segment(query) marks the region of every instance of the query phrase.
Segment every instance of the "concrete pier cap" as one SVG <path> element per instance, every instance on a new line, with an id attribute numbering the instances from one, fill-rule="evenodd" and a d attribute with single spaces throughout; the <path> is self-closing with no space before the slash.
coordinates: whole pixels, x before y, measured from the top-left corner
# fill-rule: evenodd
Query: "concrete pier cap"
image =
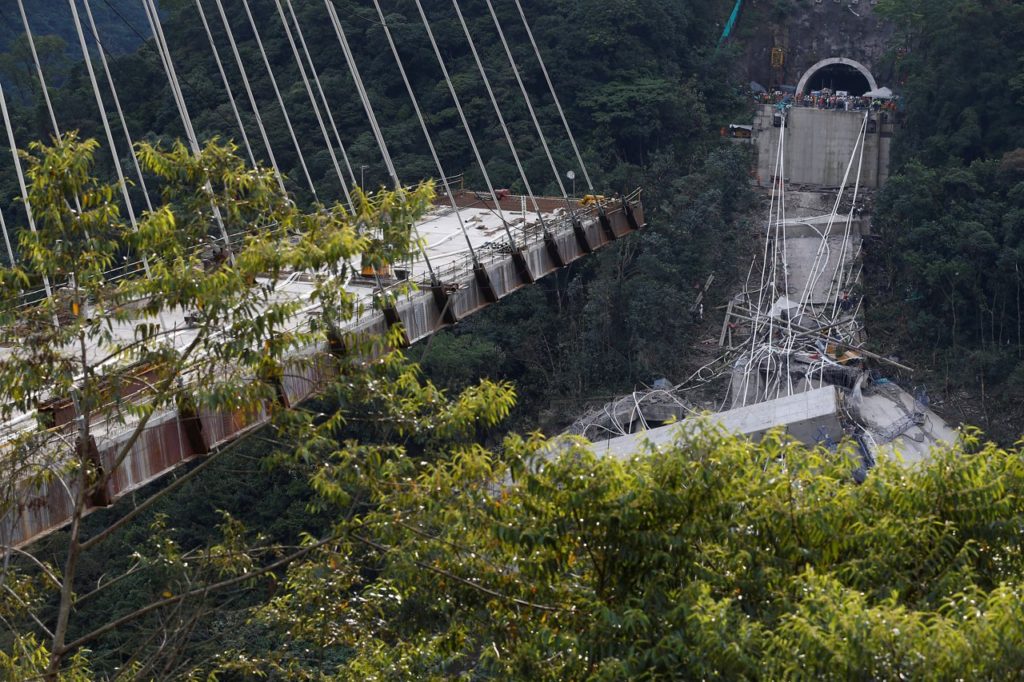
<path id="1" fill-rule="evenodd" d="M 829 74 L 835 74 L 837 78 L 848 79 L 852 76 L 854 81 L 858 80 L 857 71 L 867 84 L 860 92 L 856 92 L 859 88 L 849 86 L 835 88 L 842 90 L 848 90 L 853 94 L 862 94 L 877 89 L 877 83 L 869 69 L 855 60 L 843 57 L 831 57 L 818 62 L 804 72 L 796 88 L 796 92 L 806 94 L 813 81 L 825 77 Z M 809 89 L 818 89 L 813 87 Z"/>

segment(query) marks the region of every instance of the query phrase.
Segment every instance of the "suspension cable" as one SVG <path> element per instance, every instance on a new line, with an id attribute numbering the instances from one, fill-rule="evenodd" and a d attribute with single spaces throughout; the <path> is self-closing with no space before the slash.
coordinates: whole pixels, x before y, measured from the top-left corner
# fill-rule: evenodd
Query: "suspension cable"
<path id="1" fill-rule="evenodd" d="M 229 102 L 239 128 L 243 144 L 254 169 L 257 165 L 255 157 L 235 100 L 231 86 L 227 76 L 203 8 L 199 0 L 195 0 L 197 9 L 211 48 L 218 71 L 228 97 Z"/>
<path id="2" fill-rule="evenodd" d="M 823 263 L 821 259 L 828 247 L 828 239 L 831 235 L 835 221 L 838 216 L 838 210 L 860 146 L 864 140 L 864 133 L 860 131 L 845 170 L 844 175 L 825 230 L 821 245 L 818 250 L 809 275 L 799 302 L 802 309 L 809 300 L 814 287 L 827 266 L 827 259 Z M 865 113 L 862 123 L 862 130 L 866 127 L 869 114 Z"/>
<path id="3" fill-rule="evenodd" d="M 277 10 L 298 68 L 304 86 L 324 140 L 327 150 L 331 159 L 347 202 L 351 209 L 353 206 L 351 196 L 345 179 L 340 166 L 318 105 L 314 95 L 290 27 L 282 6 L 280 0 L 273 0 Z"/>
<path id="4" fill-rule="evenodd" d="M 394 166 L 380 127 L 357 67 L 356 63 L 335 8 L 330 0 L 324 0 L 327 10 L 350 70 L 353 79 L 370 123 L 371 128 L 380 149 L 387 169 L 397 192 L 404 193 L 404 188 L 401 184 Z M 432 282 L 438 281 L 425 247 L 414 221 L 412 227 L 416 241 L 422 254 Z M 475 263 L 475 255 L 470 244 L 470 249 Z"/>
<path id="5" fill-rule="evenodd" d="M 491 0 L 486 0 L 487 6 L 508 59 L 510 66 L 518 84 L 538 136 L 562 195 L 568 203 L 569 199 L 558 169 L 548 145 L 542 129 L 512 53 L 509 46 L 503 29 L 493 7 Z"/>
<path id="6" fill-rule="evenodd" d="M 242 77 L 242 81 L 260 134 L 272 168 L 282 192 L 286 193 L 284 181 L 275 157 L 256 101 L 242 60 L 229 22 L 223 7 L 221 0 L 214 0 L 224 28 L 238 69 Z M 200 0 L 196 1 L 202 11 Z"/>
<path id="7" fill-rule="evenodd" d="M 507 223 L 501 206 L 482 158 L 462 107 L 461 102 L 455 90 L 426 15 L 421 4 L 420 0 L 415 0 L 415 2 L 435 55 L 456 108 L 486 185 L 488 191 L 494 203 L 497 212 L 503 224 Z M 547 229 L 542 221 L 546 233 Z"/>
<path id="8" fill-rule="evenodd" d="M 127 124 L 114 81 L 106 56 L 106 51 L 101 40 L 91 11 L 90 0 L 82 0 L 94 39 L 98 47 L 101 61 L 116 110 L 128 147 L 147 208 L 152 213 L 153 207 L 149 193 Z"/>
<path id="9" fill-rule="evenodd" d="M 33 35 L 22 0 L 18 0 L 19 9 L 35 68 L 54 133 L 55 139 L 60 143 L 63 139 L 62 133 L 58 123 L 49 93 L 46 81 L 36 47 Z M 75 207 L 80 214 L 82 209 L 81 200 L 76 192 L 74 196 Z"/>
<path id="10" fill-rule="evenodd" d="M 319 201 L 318 195 L 307 167 L 302 150 L 294 130 L 270 63 L 263 45 L 262 40 L 250 8 L 248 0 L 242 0 L 242 4 L 253 32 L 254 37 L 284 119 L 285 124 L 296 150 L 299 162 L 315 201 Z"/>
<path id="11" fill-rule="evenodd" d="M 464 18 L 457 0 L 452 0 L 453 5 L 488 95 L 521 178 L 528 196 L 529 196 L 540 221 L 545 228 L 543 215 L 522 164 L 518 153 L 502 112 L 491 87 L 490 82 Z"/>
<path id="12" fill-rule="evenodd" d="M 54 108 L 48 90 L 36 48 L 34 38 L 27 17 L 24 7 L 23 0 L 17 0 L 20 13 L 25 30 L 28 43 L 42 91 L 45 103 L 57 140 L 61 141 L 61 132 L 56 118 Z"/>
<path id="13" fill-rule="evenodd" d="M 376 9 L 383 29 L 392 53 L 394 57 L 427 143 L 445 191 L 471 252 L 475 260 L 474 250 L 460 212 L 456 204 L 454 196 L 423 116 L 413 89 L 409 80 L 378 0 L 373 0 Z M 515 243 L 506 223 L 505 228 L 513 248 L 515 248 Z"/>
<path id="14" fill-rule="evenodd" d="M 566 117 L 556 93 L 555 89 L 544 62 L 520 2 L 520 0 L 514 0 L 516 6 L 545 79 L 560 117 L 586 181 L 590 193 L 594 194 L 594 187 Z"/>
<path id="15" fill-rule="evenodd" d="M 2 210 L 0 210 L 0 229 L 2 229 L 5 244 L 9 260 L 9 266 L 13 268 L 16 264 L 16 261 L 9 236 L 5 219 L 4 219 Z"/>
<path id="16" fill-rule="evenodd" d="M 327 10 L 349 68 L 352 77 L 370 123 L 371 129 L 383 158 L 389 176 L 396 189 L 401 189 L 401 184 L 399 180 L 384 138 L 361 78 L 359 71 L 339 18 L 331 0 L 324 0 Z"/>
<path id="17" fill-rule="evenodd" d="M 838 315 L 840 299 L 842 295 L 845 275 L 845 262 L 851 234 L 853 217 L 859 192 L 866 142 L 863 138 L 867 136 L 867 118 L 862 122 L 860 151 L 856 176 L 850 207 L 847 217 L 843 240 L 832 284 L 829 290 L 829 296 L 832 297 L 832 287 L 835 286 L 835 295 L 833 299 L 832 314 L 833 320 Z"/>
<path id="18" fill-rule="evenodd" d="M 167 75 L 189 143 L 196 158 L 202 156 L 198 141 L 176 74 L 154 0 L 144 0 L 143 4 Z M 233 262 L 234 258 L 231 248 L 231 242 L 221 212 L 214 199 L 214 193 L 211 182 L 207 180 L 203 186 L 210 199 L 211 208 L 226 248 L 229 262 Z"/>
<path id="19" fill-rule="evenodd" d="M 130 223 L 134 231 L 138 231 L 138 223 L 130 196 L 112 131 L 93 65 L 76 5 L 76 0 L 69 0 L 69 4 L 82 51 L 85 64 L 110 150 L 120 189 L 127 208 Z M 143 254 L 143 263 L 145 271 L 149 275 L 149 266 L 147 258 Z M 97 34 L 97 44 L 102 55 L 102 47 L 99 43 Z"/>
<path id="20" fill-rule="evenodd" d="M 290 15 L 295 26 L 297 36 L 308 64 L 311 75 L 329 122 L 350 179 L 350 186 L 356 186 L 356 182 L 354 174 L 345 146 L 342 141 L 320 80 L 302 31 L 298 18 L 290 0 L 285 0 Z"/>
<path id="21" fill-rule="evenodd" d="M 13 127 L 6 103 L 6 97 L 3 91 L 2 85 L 0 85 L 0 108 L 4 121 L 21 193 L 30 229 L 34 233 L 38 233 L 28 196 L 27 188 L 15 138 Z M 42 274 L 46 297 L 52 299 L 53 295 L 48 275 Z"/>
<path id="22" fill-rule="evenodd" d="M 173 71 L 173 66 L 166 51 L 152 13 L 155 9 L 150 4 L 150 0 L 143 0 L 143 5 L 153 36 L 155 45 L 167 78 L 169 87 L 182 123 L 185 137 L 194 153 L 199 146 L 190 129 L 189 117 L 184 116 L 182 105 L 181 94 L 177 87 L 176 79 L 172 77 Z"/>

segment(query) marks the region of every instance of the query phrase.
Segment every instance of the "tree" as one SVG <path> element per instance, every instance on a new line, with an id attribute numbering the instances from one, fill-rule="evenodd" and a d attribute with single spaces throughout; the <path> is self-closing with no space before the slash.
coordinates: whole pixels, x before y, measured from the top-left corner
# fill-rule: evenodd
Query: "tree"
<path id="1" fill-rule="evenodd" d="M 151 600 L 105 623 L 81 622 L 77 606 L 85 586 L 78 578 L 79 563 L 140 512 L 139 507 L 92 535 L 83 535 L 83 517 L 93 506 L 105 504 L 107 485 L 155 416 L 169 407 L 253 414 L 265 409 L 297 427 L 304 419 L 287 415 L 276 398 L 275 379 L 295 366 L 294 350 L 322 346 L 330 333 L 345 338 L 342 327 L 357 305 L 344 286 L 347 263 L 376 237 L 382 257 L 396 260 L 407 251 L 409 226 L 425 210 L 433 190 L 428 184 L 407 192 L 359 196 L 359 214 L 353 217 L 338 205 L 303 214 L 278 188 L 272 171 L 247 168 L 230 147 L 211 142 L 196 156 L 179 143 L 166 150 L 140 143 L 139 158 L 162 192 L 163 202 L 142 217 L 135 231 L 122 219 L 114 187 L 90 175 L 96 142 L 70 133 L 52 148 L 35 142 L 22 156 L 27 165 L 28 198 L 37 230 L 19 234 L 20 261 L 2 271 L 0 384 L 6 397 L 0 418 L 28 420 L 28 427 L 14 430 L 4 446 L 1 509 L 6 513 L 20 503 L 22 492 L 43 484 L 66 485 L 72 515 L 60 565 L 36 558 L 27 550 L 4 549 L 17 560 L 3 576 L 0 616 L 12 630 L 0 668 L 10 677 L 89 678 L 82 649 L 107 632 L 159 610 L 173 611 L 192 598 L 251 581 L 310 551 L 316 543 L 290 551 L 245 545 L 237 525 L 226 517 L 219 546 L 197 552 L 179 548 L 156 524 L 151 556 L 137 558 L 163 576 L 164 586 Z M 309 300 L 275 297 L 276 279 L 281 272 L 307 272 L 314 282 Z M 112 462 L 103 467 L 97 453 L 96 438 L 126 430 Z M 311 303 L 322 306 L 323 316 L 309 321 L 299 312 Z M 352 342 L 356 359 L 369 349 Z"/>
<path id="2" fill-rule="evenodd" d="M 27 36 L 23 34 L 17 37 L 0 56 L 0 70 L 14 87 L 18 97 L 23 102 L 32 102 L 34 93 L 39 87 L 35 66 Z M 61 37 L 56 35 L 34 36 L 35 49 L 50 86 L 59 85 L 63 82 L 72 62 L 67 55 L 67 45 Z"/>
<path id="3" fill-rule="evenodd" d="M 1002 679 L 1019 673 L 1024 632 L 1020 595 L 1024 579 L 1018 532 L 1024 476 L 1020 451 L 983 446 L 968 432 L 962 445 L 934 452 L 931 463 L 909 470 L 896 460 L 883 461 L 863 485 L 852 484 L 853 452 L 811 449 L 774 434 L 758 444 L 726 434 L 708 424 L 690 425 L 667 448 L 620 459 L 594 456 L 583 444 L 555 450 L 541 439 L 509 437 L 499 455 L 471 447 L 434 461 L 396 455 L 393 461 L 359 469 L 331 466 L 329 499 L 337 503 L 339 543 L 317 549 L 289 567 L 284 589 L 254 614 L 272 643 L 261 657 L 251 649 L 223 652 L 223 669 L 276 671 L 301 679 L 890 679 L 897 678 Z M 351 517 L 352 500 L 335 488 L 370 490 L 364 515 Z M 338 451 L 339 464 L 351 455 Z"/>

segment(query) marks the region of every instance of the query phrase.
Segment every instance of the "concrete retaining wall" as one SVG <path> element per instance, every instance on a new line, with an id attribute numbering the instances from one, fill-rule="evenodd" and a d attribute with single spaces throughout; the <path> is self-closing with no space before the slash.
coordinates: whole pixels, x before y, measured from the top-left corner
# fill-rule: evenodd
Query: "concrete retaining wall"
<path id="1" fill-rule="evenodd" d="M 784 180 L 792 184 L 811 184 L 826 187 L 837 187 L 841 185 L 866 113 L 862 111 L 841 111 L 794 107 L 787 112 L 788 125 L 785 131 L 784 154 Z M 869 112 L 869 131 L 866 135 L 860 178 L 861 187 L 878 189 L 888 177 L 891 140 L 894 128 L 893 115 L 888 112 Z M 753 134 L 758 156 L 757 181 L 760 186 L 768 187 L 772 186 L 778 152 L 780 128 L 773 125 L 775 110 L 773 105 L 762 105 L 755 116 Z M 848 183 L 851 188 L 856 178 L 858 159 L 855 157 Z"/>

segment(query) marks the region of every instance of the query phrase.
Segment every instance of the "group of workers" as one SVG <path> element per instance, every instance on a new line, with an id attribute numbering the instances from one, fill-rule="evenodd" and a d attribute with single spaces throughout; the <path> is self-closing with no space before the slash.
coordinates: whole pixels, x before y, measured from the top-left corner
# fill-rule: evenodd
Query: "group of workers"
<path id="1" fill-rule="evenodd" d="M 860 95 L 851 95 L 844 91 L 834 91 L 827 88 L 806 93 L 798 92 L 794 94 L 778 90 L 759 93 L 757 97 L 758 101 L 763 104 L 774 104 L 784 106 L 790 105 L 800 107 L 845 111 L 897 111 L 899 104 L 898 98 L 894 97 L 885 99 L 868 97 Z"/>
<path id="2" fill-rule="evenodd" d="M 794 99 L 794 106 L 811 107 L 821 109 L 830 109 L 848 111 L 861 111 L 869 109 L 873 111 L 896 111 L 897 102 L 895 98 L 880 99 L 846 94 L 841 91 L 837 93 L 826 89 L 818 91 L 812 91 L 808 94 L 797 93 Z"/>

